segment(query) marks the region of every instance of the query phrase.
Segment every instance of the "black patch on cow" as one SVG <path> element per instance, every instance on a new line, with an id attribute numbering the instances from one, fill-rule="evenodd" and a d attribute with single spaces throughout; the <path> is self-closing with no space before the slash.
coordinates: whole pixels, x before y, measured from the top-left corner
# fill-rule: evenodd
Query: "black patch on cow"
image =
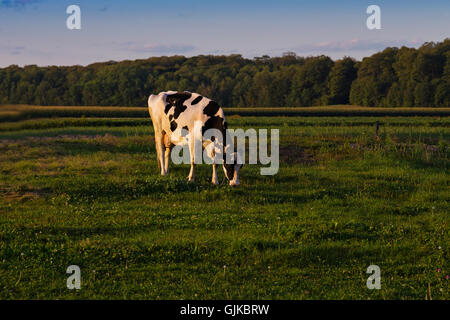
<path id="1" fill-rule="evenodd" d="M 204 135 L 207 130 L 211 129 L 215 129 L 219 130 L 222 134 L 222 141 L 223 143 L 226 138 L 225 134 L 224 119 L 218 116 L 214 116 L 212 117 L 211 117 L 206 121 L 202 127 L 202 135 Z M 215 141 L 215 137 L 213 136 L 212 135 L 211 140 L 211 141 Z"/>
<path id="2" fill-rule="evenodd" d="M 192 94 L 189 92 L 178 92 L 174 94 L 170 94 L 166 96 L 166 101 L 170 104 L 175 106 L 174 115 L 174 119 L 177 119 L 181 113 L 185 111 L 188 108 L 184 105 L 184 102 L 190 98 L 191 98 Z"/>
<path id="3" fill-rule="evenodd" d="M 169 121 L 172 121 L 173 117 L 173 115 L 169 115 Z"/>
<path id="4" fill-rule="evenodd" d="M 211 100 L 208 104 L 203 110 L 203 113 L 211 117 L 212 117 L 217 113 L 220 108 L 220 107 L 216 102 Z"/>
<path id="5" fill-rule="evenodd" d="M 198 97 L 194 99 L 191 103 L 191 105 L 194 105 L 199 103 L 203 98 L 202 96 L 198 96 Z"/>
<path id="6" fill-rule="evenodd" d="M 177 126 L 177 125 L 176 121 L 171 121 L 170 124 L 171 131 L 174 132 L 176 130 Z"/>
<path id="7" fill-rule="evenodd" d="M 177 105 L 175 106 L 174 115 L 174 119 L 177 119 L 181 113 L 185 111 L 188 108 L 184 105 Z"/>
<path id="8" fill-rule="evenodd" d="M 222 132 L 223 135 L 224 133 L 224 125 L 223 127 L 224 122 L 223 118 L 216 116 L 212 116 L 206 121 L 202 127 L 202 135 L 209 129 L 213 129 L 211 128 L 217 129 Z"/>
<path id="9" fill-rule="evenodd" d="M 183 104 L 186 99 L 187 101 L 190 97 L 191 99 L 192 94 L 189 92 L 183 91 L 185 92 L 177 92 L 173 94 L 168 94 L 166 97 L 166 101 L 172 105 Z"/>
<path id="10" fill-rule="evenodd" d="M 169 105 L 168 103 L 165 107 L 165 110 L 164 111 L 166 115 L 172 107 L 173 105 L 169 103 Z"/>
<path id="11" fill-rule="evenodd" d="M 183 126 L 185 127 L 181 128 L 187 131 L 183 131 L 182 129 L 181 133 L 182 137 L 185 137 L 189 132 L 188 133 L 189 130 L 187 126 Z"/>

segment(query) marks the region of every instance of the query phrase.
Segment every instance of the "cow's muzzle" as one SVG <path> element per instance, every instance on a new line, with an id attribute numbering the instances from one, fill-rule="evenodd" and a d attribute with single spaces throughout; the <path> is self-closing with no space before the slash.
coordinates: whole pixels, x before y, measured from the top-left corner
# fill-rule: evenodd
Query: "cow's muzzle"
<path id="1" fill-rule="evenodd" d="M 235 187 L 233 186 L 238 186 L 240 184 L 239 181 L 237 181 L 231 180 L 229 183 L 230 186 Z"/>

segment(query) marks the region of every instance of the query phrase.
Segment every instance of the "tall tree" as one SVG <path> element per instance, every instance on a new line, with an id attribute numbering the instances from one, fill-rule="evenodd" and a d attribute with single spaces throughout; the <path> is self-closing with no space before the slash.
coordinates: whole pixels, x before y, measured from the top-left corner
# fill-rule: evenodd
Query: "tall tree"
<path id="1" fill-rule="evenodd" d="M 324 104 L 349 104 L 349 95 L 352 82 L 356 79 L 357 74 L 357 70 L 355 66 L 355 59 L 348 57 L 336 61 L 333 67 L 330 72 L 328 83 L 329 94 L 325 97 Z"/>

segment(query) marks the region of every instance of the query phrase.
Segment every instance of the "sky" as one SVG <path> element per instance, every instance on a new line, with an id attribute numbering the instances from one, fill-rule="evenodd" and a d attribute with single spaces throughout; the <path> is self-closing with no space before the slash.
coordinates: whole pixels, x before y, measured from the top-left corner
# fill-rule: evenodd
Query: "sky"
<path id="1" fill-rule="evenodd" d="M 346 1 L 330 0 L 303 1 L 299 0 L 228 0 L 224 1 L 188 0 L 107 0 L 0 0 L 0 67 L 16 64 L 20 66 L 35 64 L 42 66 L 51 65 L 86 65 L 94 62 L 132 60 L 156 56 L 213 54 L 218 55 L 240 54 L 248 58 L 264 55 L 279 56 L 288 51 L 304 56 L 325 54 L 334 59 L 349 56 L 360 59 L 390 46 L 418 47 L 426 41 L 441 41 L 450 36 L 450 0 L 370 0 L 350 0 Z M 69 30 L 65 24 L 69 16 L 65 11 L 69 5 L 78 5 L 81 10 L 81 30 Z M 381 29 L 369 30 L 365 23 L 369 16 L 366 12 L 368 5 L 378 5 L 381 10 Z"/>

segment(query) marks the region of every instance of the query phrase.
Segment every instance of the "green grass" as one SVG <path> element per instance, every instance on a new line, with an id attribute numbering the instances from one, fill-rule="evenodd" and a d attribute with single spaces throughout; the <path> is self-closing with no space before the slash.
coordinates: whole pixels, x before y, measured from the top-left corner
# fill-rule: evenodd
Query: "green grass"
<path id="1" fill-rule="evenodd" d="M 111 299 L 424 299 L 430 286 L 432 299 L 449 299 L 449 227 L 449 161 L 450 119 L 445 117 L 228 117 L 231 128 L 280 128 L 280 172 L 274 176 L 259 176 L 259 166 L 244 165 L 240 187 L 213 186 L 209 183 L 211 168 L 206 165 L 198 166 L 196 183 L 187 183 L 188 165 L 172 166 L 169 177 L 159 177 L 155 156 L 152 127 L 148 119 L 77 118 L 34 119 L 0 124 L 0 299 L 71 299 L 86 298 Z M 71 264 L 80 265 L 82 274 L 82 289 L 75 292 L 66 288 L 66 268 Z M 371 263 L 381 267 L 382 290 L 368 290 L 366 269 Z M 381 122 L 378 138 L 374 134 L 375 121 Z"/>
<path id="2" fill-rule="evenodd" d="M 354 117 L 363 116 L 367 117 L 402 116 L 430 116 L 434 117 L 441 116 L 450 116 L 450 108 L 430 108 L 426 107 L 402 108 L 384 108 L 366 107 L 342 105 L 334 106 L 300 107 L 277 107 L 273 108 L 261 107 L 239 108 L 224 108 L 226 115 L 249 116 L 264 116 L 319 117 L 332 117 L 339 116 Z M 147 107 L 87 106 L 89 107 L 73 106 L 41 106 L 19 105 L 0 105 L 0 122 L 25 120 L 38 118 L 73 117 L 82 118 L 86 117 L 103 118 L 143 118 L 148 119 L 149 116 Z"/>

